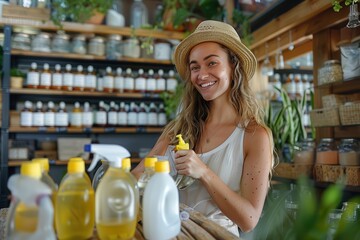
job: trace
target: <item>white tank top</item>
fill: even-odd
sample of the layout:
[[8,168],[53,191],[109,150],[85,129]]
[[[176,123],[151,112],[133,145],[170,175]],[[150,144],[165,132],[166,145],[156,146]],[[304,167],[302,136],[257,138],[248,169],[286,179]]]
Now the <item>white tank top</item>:
[[[221,145],[210,151],[199,155],[200,159],[215,173],[216,173],[229,188],[238,193],[240,192],[240,184],[243,168],[243,163],[244,159],[243,154],[243,150],[244,128],[236,127],[232,134]],[[204,214],[208,218],[216,222],[220,225],[226,228],[237,236],[239,236],[238,227],[220,211],[216,204],[212,200],[205,187],[201,183],[200,181],[196,181],[184,190],[179,190],[180,198],[180,202]]]

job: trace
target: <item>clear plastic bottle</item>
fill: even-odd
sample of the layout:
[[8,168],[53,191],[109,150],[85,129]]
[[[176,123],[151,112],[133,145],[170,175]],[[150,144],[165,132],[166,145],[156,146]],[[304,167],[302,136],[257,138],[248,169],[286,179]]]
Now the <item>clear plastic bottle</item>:
[[27,88],[38,88],[40,83],[40,75],[38,70],[37,69],[37,63],[33,62],[31,63],[31,67],[27,74],[27,85],[26,83]]
[[54,127],[55,125],[55,113],[54,106],[55,108],[54,102],[50,101],[49,101],[47,105],[47,108],[44,114],[44,126],[47,127]]
[[142,200],[145,188],[150,179],[155,173],[155,162],[157,162],[159,160],[155,157],[146,157],[144,160],[144,171],[140,176],[137,182],[137,185],[139,189],[140,199],[140,203],[142,207]]
[[52,77],[51,89],[56,90],[60,90],[62,89],[63,79],[63,73],[61,71],[61,66],[60,64],[56,64],[55,67],[55,72],[53,72]]
[[37,101],[35,111],[34,109],[33,116],[33,121],[32,119],[33,126],[40,127],[44,127],[44,116],[43,103],[41,101]]
[[143,230],[145,238],[149,240],[171,239],[179,234],[181,226],[180,216],[179,215],[179,196],[177,188],[173,179],[169,174],[170,170],[169,161],[159,161],[155,163],[155,173],[151,178],[147,184],[144,192],[142,214]]
[[133,2],[131,6],[131,13],[130,11],[131,18],[130,25],[134,28],[139,28],[148,24],[148,10],[146,6],[143,2],[142,0],[133,0]]
[[82,111],[80,107],[80,103],[79,102],[75,102],[71,113],[70,120],[71,127],[78,127],[76,128],[82,127]]
[[32,127],[33,122],[33,118],[32,103],[31,101],[25,101],[24,106],[20,114],[20,125],[23,127]]
[[43,66],[43,70],[40,74],[40,81],[39,88],[44,89],[50,89],[51,83],[51,73],[49,69],[49,64],[47,63],[46,62]]
[[85,172],[85,162],[81,159],[77,158],[77,160],[70,159],[67,168],[67,173],[61,181],[56,200],[55,221],[58,239],[87,239],[92,237],[95,223],[95,199],[94,192],[89,179]]

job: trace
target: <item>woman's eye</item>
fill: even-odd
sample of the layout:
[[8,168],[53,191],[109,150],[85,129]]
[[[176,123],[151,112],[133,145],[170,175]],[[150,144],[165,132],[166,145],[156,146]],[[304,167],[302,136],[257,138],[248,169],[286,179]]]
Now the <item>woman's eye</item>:
[[191,71],[195,71],[196,70],[200,68],[197,66],[191,66],[190,69]]
[[209,66],[212,66],[216,64],[216,62],[211,62],[210,61]]

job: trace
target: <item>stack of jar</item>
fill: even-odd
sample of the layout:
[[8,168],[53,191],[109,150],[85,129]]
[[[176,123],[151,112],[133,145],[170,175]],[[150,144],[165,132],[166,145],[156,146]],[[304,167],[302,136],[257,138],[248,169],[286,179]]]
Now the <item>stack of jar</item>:
[[55,71],[50,70],[49,64],[45,63],[42,70],[39,70],[36,62],[33,62],[30,69],[27,74],[26,88],[35,88],[72,91],[98,91],[112,93],[132,93],[134,92],[152,94],[158,94],[166,91],[171,92],[175,92],[178,82],[178,81],[175,75],[175,71],[171,70],[165,75],[164,70],[160,68],[156,73],[153,69],[149,69],[146,73],[144,69],[139,69],[136,71],[132,71],[134,70],[128,67],[124,73],[122,68],[118,67],[114,73],[112,68],[108,66],[103,74],[98,76],[95,72],[94,67],[89,65],[85,73],[83,65],[78,65],[75,72],[71,64],[65,64],[65,71],[63,72],[60,64],[55,64]]
[[20,126],[25,127],[79,127],[89,128],[94,126],[101,127],[138,127],[151,126],[153,127],[166,125],[167,121],[163,103],[157,104],[153,102],[147,103],[143,102],[137,103],[133,102],[129,103],[122,102],[118,105],[112,101],[108,106],[104,101],[100,101],[97,108],[91,108],[89,103],[85,102],[82,108],[79,102],[75,102],[72,107],[67,108],[65,102],[60,102],[57,109],[55,109],[55,104],[51,101],[48,102],[46,108],[43,107],[43,103],[41,101],[37,101],[34,109],[32,101],[25,101],[24,106],[20,114]]

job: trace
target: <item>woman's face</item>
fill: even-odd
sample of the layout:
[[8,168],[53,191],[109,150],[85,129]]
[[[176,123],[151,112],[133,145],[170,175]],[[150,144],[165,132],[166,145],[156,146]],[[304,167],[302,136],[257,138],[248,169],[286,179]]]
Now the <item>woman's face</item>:
[[228,54],[226,50],[222,48],[220,44],[212,42],[204,42],[193,47],[189,55],[189,60],[190,78],[192,83],[205,100],[208,101],[213,100],[221,96],[226,96],[227,91],[229,91],[230,87],[231,78],[232,72],[232,67],[229,61]]

